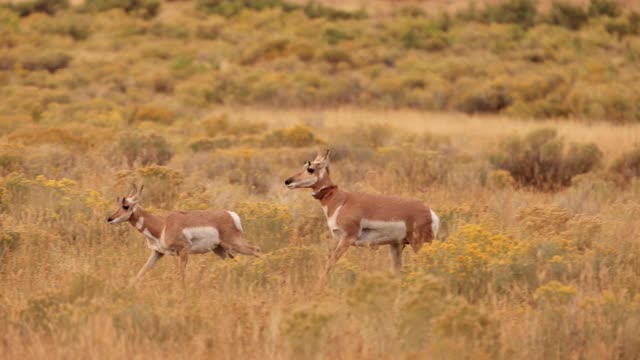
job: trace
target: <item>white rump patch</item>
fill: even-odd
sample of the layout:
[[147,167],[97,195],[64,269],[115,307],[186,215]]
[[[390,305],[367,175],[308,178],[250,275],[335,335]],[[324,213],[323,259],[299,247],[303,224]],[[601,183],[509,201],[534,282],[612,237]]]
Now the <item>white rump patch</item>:
[[241,220],[238,214],[234,212],[230,211],[227,211],[230,215],[232,218],[236,228],[238,230],[243,233],[243,229],[241,224]]
[[354,244],[358,246],[381,245],[398,242],[399,243],[405,239],[407,233],[405,221],[392,221],[370,220],[363,218],[360,225],[360,233],[358,239]]
[[437,235],[440,225],[440,220],[433,210],[430,210],[431,214],[432,221],[432,225],[431,223],[434,239],[434,241],[437,237]]
[[209,226],[205,226],[201,227],[192,227],[183,229],[182,232],[185,237],[191,244],[191,253],[203,253],[211,251],[220,244],[219,232],[215,227]]

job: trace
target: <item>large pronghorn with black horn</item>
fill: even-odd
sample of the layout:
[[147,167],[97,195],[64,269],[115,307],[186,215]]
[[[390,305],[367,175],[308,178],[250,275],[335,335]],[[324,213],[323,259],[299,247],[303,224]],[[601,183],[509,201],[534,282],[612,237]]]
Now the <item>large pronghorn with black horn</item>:
[[114,213],[106,219],[109,224],[115,224],[127,221],[139,231],[145,238],[151,253],[146,263],[138,273],[134,282],[140,279],[142,275],[151,269],[159,259],[166,255],[179,256],[181,278],[184,284],[186,267],[189,254],[199,254],[212,252],[224,259],[233,257],[235,253],[258,256],[262,253],[259,247],[248,244],[244,239],[240,218],[237,213],[223,210],[193,211],[172,211],[163,216],[154,215],[144,210],[140,204],[143,186],[138,189],[134,184],[130,193],[125,197],[117,199],[118,206]]
[[289,189],[302,188],[311,188],[315,199],[319,200],[325,213],[330,231],[339,242],[329,256],[326,271],[343,255],[350,246],[368,246],[389,245],[395,271],[400,270],[402,263],[402,251],[407,243],[417,252],[423,244],[431,242],[437,234],[439,226],[439,219],[433,211],[417,200],[398,197],[343,191],[333,184],[329,173],[330,149],[323,153],[319,152],[313,161],[304,163],[303,170],[284,181]]

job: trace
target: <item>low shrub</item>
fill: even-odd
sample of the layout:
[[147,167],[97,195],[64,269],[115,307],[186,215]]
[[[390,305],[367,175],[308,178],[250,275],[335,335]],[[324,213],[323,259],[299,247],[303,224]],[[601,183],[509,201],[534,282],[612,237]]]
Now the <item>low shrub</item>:
[[633,178],[640,178],[640,146],[636,146],[634,149],[621,155],[621,156],[614,160],[613,164],[611,166],[610,170],[616,174],[620,175],[627,181]]
[[528,255],[528,247],[527,242],[517,240],[505,234],[492,231],[481,225],[465,224],[443,242],[437,241],[421,249],[418,256],[418,262],[422,270],[440,277],[453,289],[472,302],[488,294],[488,284],[492,285],[496,291],[503,292],[516,282],[523,286],[534,285],[536,280],[536,269],[530,261],[534,260]]
[[156,93],[165,94],[169,94],[169,95],[173,94],[175,87],[175,82],[172,76],[167,73],[156,73],[150,76],[150,80],[151,86]]
[[12,145],[4,144],[0,146],[0,176],[5,176],[10,173],[19,171],[23,170],[24,166],[24,148],[19,145]]
[[172,123],[175,119],[174,113],[170,110],[160,105],[138,105],[132,111],[131,121],[135,122],[148,121],[161,124],[168,125]]
[[250,47],[244,50],[241,56],[240,63],[243,65],[251,65],[261,61],[270,61],[282,55],[286,50],[289,45],[290,41],[287,37],[277,36],[272,38],[266,39],[253,47]]
[[639,13],[635,11],[630,11],[627,16],[627,20],[629,25],[630,32],[635,35],[639,35],[640,33],[640,13]]
[[435,151],[422,149],[414,145],[398,147],[382,147],[378,148],[375,154],[374,161],[385,169],[385,173],[391,176],[397,182],[406,182],[406,186],[413,191],[421,189],[427,188],[435,183],[443,183],[447,178],[453,168],[452,163],[456,163],[450,157]]
[[448,38],[439,29],[419,28],[411,28],[402,34],[400,41],[406,49],[419,49],[429,51],[438,51],[447,48],[449,44]]
[[508,88],[500,84],[480,84],[478,85],[472,84],[478,81],[471,80],[467,81],[462,81],[460,86],[461,90],[458,99],[455,100],[455,109],[469,114],[481,113],[498,112],[510,106],[513,101],[513,97]]
[[234,143],[233,138],[226,136],[221,136],[213,138],[203,138],[192,141],[189,145],[192,151],[197,152],[207,152],[212,151],[218,149],[222,149],[231,147]]
[[204,130],[207,136],[213,138],[222,135],[238,135],[236,136],[259,134],[265,132],[267,129],[267,124],[260,122],[251,121],[243,119],[232,119],[225,113],[218,114],[215,114],[205,118],[202,122],[201,126]]
[[16,143],[24,145],[56,144],[65,146],[72,149],[79,150],[84,150],[88,147],[89,143],[86,138],[72,134],[71,132],[60,128],[51,128],[31,126],[29,127],[23,127],[16,130],[7,136],[7,140],[12,143]]
[[80,158],[77,151],[55,144],[47,144],[34,147],[30,147],[25,160],[24,168],[25,173],[32,176],[43,175],[52,178],[60,178],[66,176],[79,176],[80,170],[79,164]]
[[49,15],[53,15],[60,11],[67,9],[69,6],[68,0],[28,0],[19,2],[11,3],[10,8],[17,12],[21,17],[25,17],[34,13],[45,13]]
[[621,7],[618,1],[614,0],[590,0],[588,11],[589,16],[601,16],[616,17],[621,15],[622,11]]
[[51,73],[54,73],[59,70],[67,67],[73,58],[66,53],[54,51],[47,51],[41,52],[39,51],[22,57],[20,63],[23,68],[30,71],[41,70],[45,70]]
[[325,309],[316,305],[293,309],[282,322],[282,333],[287,340],[291,354],[293,358],[312,358],[319,353],[330,336],[329,329],[334,316],[335,309]]
[[587,23],[589,16],[587,12],[582,6],[564,2],[553,2],[550,10],[546,17],[546,21],[551,24],[564,27],[573,30],[577,30],[582,26]]
[[325,50],[322,54],[323,59],[327,62],[335,66],[342,63],[348,64],[352,64],[352,59],[350,54],[346,51],[342,49],[336,47],[332,47]]
[[1,231],[0,229],[0,261],[0,267],[4,261],[4,257],[17,249],[21,243],[21,238],[20,233],[11,229],[5,228],[3,226]]
[[157,37],[164,38],[168,38],[181,39],[185,40],[190,38],[193,31],[189,24],[184,22],[178,21],[156,21],[151,25],[149,29],[149,33]]
[[174,152],[171,146],[165,138],[159,135],[151,133],[147,133],[136,131],[126,131],[120,135],[113,153],[123,157],[130,168],[137,162],[144,166],[155,164],[162,165],[167,163],[173,156]]
[[225,24],[225,20],[221,17],[211,16],[204,21],[199,23],[196,28],[195,34],[198,38],[210,40],[214,40],[218,38],[222,32],[224,28]]
[[615,18],[610,20],[605,23],[605,30],[609,33],[615,36],[620,40],[626,36],[633,34],[633,32],[628,19],[622,18]]
[[520,25],[525,27],[529,27],[533,26],[537,15],[537,8],[535,0],[510,0],[497,5],[490,5],[485,9],[484,16],[488,21],[502,23],[511,23]]
[[105,11],[113,9],[121,9],[128,13],[148,19],[155,17],[159,11],[161,3],[159,0],[85,0],[84,8],[89,11]]
[[259,11],[271,8],[282,7],[286,5],[285,1],[281,0],[243,0],[239,1],[229,0],[198,0],[196,4],[197,9],[210,13],[212,13],[228,17],[236,15],[245,9]]
[[[325,18],[332,21],[339,20],[362,19],[367,17],[366,11],[362,9],[354,11],[346,11],[322,5],[313,1],[309,1],[303,9],[304,13],[310,18]],[[292,8],[291,6],[288,7]]]
[[543,190],[551,190],[570,185],[573,176],[591,171],[599,164],[602,157],[602,153],[595,144],[571,144],[569,151],[564,150],[565,144],[554,129],[547,128],[534,131],[523,138],[518,137],[509,139],[502,143],[498,152],[493,153],[490,157],[490,161],[496,168],[509,171],[517,183],[523,186],[531,186]]
[[264,252],[269,252],[286,247],[291,239],[293,219],[287,206],[285,205],[262,201],[246,201],[238,204],[234,207],[235,211],[240,215],[244,229],[247,234],[251,234],[251,241],[259,245]]
[[158,208],[169,209],[173,208],[179,197],[181,187],[184,181],[184,175],[178,171],[165,166],[155,165],[151,165],[138,169],[137,174],[142,180],[147,191],[144,196],[146,200],[145,203]]
[[29,27],[44,35],[49,35],[54,34],[64,36],[68,36],[77,41],[84,40],[88,38],[92,31],[90,22],[85,15],[77,14],[65,14],[65,16],[48,17],[29,24]]
[[305,147],[320,143],[311,130],[303,125],[298,125],[285,129],[279,129],[271,132],[265,135],[261,144],[266,147],[280,147],[284,146],[299,147]]
[[600,120],[605,119],[608,121],[616,123],[632,123],[640,120],[640,108],[636,105],[640,99],[634,89],[630,86],[615,82],[607,83],[599,83],[593,84],[584,82],[573,85],[563,101],[572,117]]
[[204,167],[208,177],[213,178],[221,177],[231,184],[244,186],[249,193],[256,194],[264,194],[268,192],[271,186],[271,180],[273,179],[271,163],[263,152],[258,152],[251,148],[233,148],[231,149],[218,149],[211,154],[210,159]]

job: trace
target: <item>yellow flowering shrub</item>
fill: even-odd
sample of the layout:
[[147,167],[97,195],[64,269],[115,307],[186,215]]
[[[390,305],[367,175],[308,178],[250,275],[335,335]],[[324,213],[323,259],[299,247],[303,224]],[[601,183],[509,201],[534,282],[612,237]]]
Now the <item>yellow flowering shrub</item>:
[[517,219],[521,222],[524,232],[542,235],[557,234],[566,230],[567,223],[571,218],[571,214],[565,210],[554,206],[531,206],[520,210],[517,215]]
[[540,287],[535,291],[534,296],[537,301],[542,304],[555,305],[563,305],[573,300],[576,294],[576,290],[574,286],[569,284],[565,285],[557,281],[552,281]]
[[515,181],[511,175],[508,170],[497,169],[499,170],[491,170],[487,175],[487,184],[490,188],[499,189],[505,189],[512,188],[515,182]]
[[472,299],[482,296],[488,291],[488,287],[495,287],[499,290],[504,290],[513,280],[521,278],[526,280],[534,276],[532,264],[530,258],[526,256],[529,248],[525,242],[517,240],[507,235],[491,231],[479,225],[468,224],[463,226],[445,241],[435,241],[429,246],[424,246],[419,253],[418,260],[419,267],[417,271],[424,271],[442,276],[455,291],[465,295]]
[[313,358],[321,349],[328,339],[331,322],[335,317],[336,307],[321,306],[323,304],[312,303],[312,304],[294,309],[283,320],[281,324],[283,335],[286,337],[291,355],[295,358]]
[[434,334],[439,338],[455,339],[460,338],[465,343],[483,350],[495,356],[498,352],[500,347],[500,323],[489,313],[476,304],[471,304],[460,298],[453,299],[444,306],[442,313],[433,320],[433,324]]
[[18,171],[23,170],[25,160],[24,157],[24,147],[20,145],[16,144],[8,145],[10,144],[2,144],[0,147],[0,175],[6,176],[9,173]]
[[287,206],[275,203],[263,201],[246,201],[236,205],[234,209],[241,217],[243,227],[251,242],[258,244],[264,251],[270,251],[284,247],[289,244],[291,237],[293,225],[293,221],[291,215]]
[[143,195],[145,199],[145,203],[151,205],[167,209],[173,208],[175,203],[179,196],[181,187],[184,181],[184,176],[181,172],[165,166],[155,165],[151,165],[137,170],[137,174],[141,178],[145,188]]
[[398,315],[397,324],[399,334],[403,340],[403,343],[410,348],[418,348],[424,345],[425,339],[432,335],[432,320],[436,318],[442,311],[443,306],[451,300],[447,295],[446,287],[442,279],[429,274],[412,272],[405,279],[402,291],[398,300]]
[[377,351],[386,351],[389,344],[388,339],[393,338],[395,332],[395,328],[387,325],[392,324],[396,314],[393,309],[399,294],[400,282],[393,274],[371,274],[359,272],[353,287],[347,291],[347,302],[355,318],[361,325],[364,337],[376,340],[373,343]]

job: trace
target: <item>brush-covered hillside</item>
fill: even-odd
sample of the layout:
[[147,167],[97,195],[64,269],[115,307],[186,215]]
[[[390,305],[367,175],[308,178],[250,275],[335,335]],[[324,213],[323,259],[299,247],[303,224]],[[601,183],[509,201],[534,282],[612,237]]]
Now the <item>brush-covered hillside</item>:
[[[77,100],[101,102],[86,110],[100,111],[107,106],[116,117],[191,118],[212,107],[224,105],[258,105],[272,107],[333,107],[346,105],[382,109],[406,108],[435,111],[455,111],[473,114],[498,113],[518,118],[566,118],[620,123],[637,122],[640,116],[636,86],[640,72],[640,13],[612,0],[594,0],[587,3],[554,2],[543,7],[532,0],[512,0],[484,5],[472,2],[449,11],[435,3],[431,12],[426,3],[396,2],[383,13],[368,14],[366,7],[350,10],[329,7],[320,2],[292,3],[280,0],[161,2],[157,0],[92,0],[70,5],[64,0],[37,0],[7,4],[0,12],[1,51],[0,65],[3,102],[1,111],[43,122],[56,120],[53,108],[67,108]],[[135,115],[135,105],[144,108]]]

